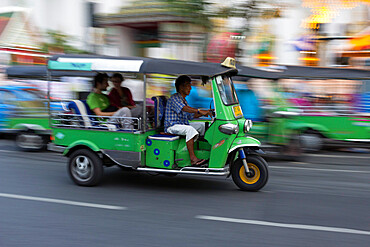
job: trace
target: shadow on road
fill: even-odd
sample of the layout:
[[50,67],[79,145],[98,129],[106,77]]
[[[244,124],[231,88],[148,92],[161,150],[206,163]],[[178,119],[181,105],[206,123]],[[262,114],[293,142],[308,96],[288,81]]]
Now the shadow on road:
[[129,187],[147,189],[156,190],[160,191],[164,189],[174,191],[206,191],[208,192],[216,190],[238,190],[231,178],[221,177],[194,176],[190,175],[179,175],[171,177],[166,175],[161,174],[129,171],[123,171],[119,168],[114,167],[105,169],[104,179],[99,186],[110,187]]

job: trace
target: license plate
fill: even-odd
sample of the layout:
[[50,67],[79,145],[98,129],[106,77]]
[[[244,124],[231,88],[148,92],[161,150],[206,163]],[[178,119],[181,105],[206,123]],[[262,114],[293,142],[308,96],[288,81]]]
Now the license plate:
[[239,118],[243,116],[242,111],[240,105],[235,105],[237,106],[233,106],[233,110],[235,118]]

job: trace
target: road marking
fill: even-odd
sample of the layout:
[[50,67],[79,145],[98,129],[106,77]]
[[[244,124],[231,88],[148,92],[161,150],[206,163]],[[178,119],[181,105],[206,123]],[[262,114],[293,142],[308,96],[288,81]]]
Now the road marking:
[[353,156],[347,155],[338,155],[322,154],[304,154],[304,156],[320,157],[341,158],[355,158],[364,159],[368,159],[370,160],[369,156],[362,156],[356,155],[358,156],[354,155]]
[[340,172],[357,173],[370,173],[370,171],[366,171],[352,170],[344,170],[332,169],[314,168],[297,167],[293,167],[275,166],[269,166],[269,168],[284,169],[290,169],[307,170],[324,171],[336,172]]
[[194,218],[206,220],[219,221],[235,223],[249,224],[275,227],[288,228],[307,230],[324,231],[342,233],[358,234],[363,235],[370,235],[370,231],[365,231],[353,229],[345,228],[330,227],[313,225],[292,224],[280,223],[264,221],[242,219],[230,218],[213,216],[199,215]]
[[18,153],[18,151],[6,150],[0,150],[0,152],[7,152],[14,153]]
[[87,207],[97,208],[115,210],[126,210],[127,208],[125,207],[109,205],[99,204],[80,202],[76,201],[64,200],[48,198],[38,197],[28,196],[13,194],[4,193],[0,193],[0,197],[4,197],[9,198],[26,200],[37,201],[53,203],[69,205]]

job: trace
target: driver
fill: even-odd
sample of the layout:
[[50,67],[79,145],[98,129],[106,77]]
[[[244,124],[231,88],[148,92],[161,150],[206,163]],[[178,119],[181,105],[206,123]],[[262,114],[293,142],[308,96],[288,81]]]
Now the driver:
[[189,120],[191,120],[194,118],[204,116],[212,116],[211,111],[202,110],[189,107],[185,97],[189,95],[191,90],[191,77],[184,75],[177,77],[175,84],[176,89],[177,93],[173,94],[167,102],[165,114],[164,127],[165,125],[165,132],[178,135],[185,135],[187,148],[189,152],[192,167],[193,166],[200,166],[207,162],[206,160],[197,158],[194,152],[194,142],[198,139],[199,134],[204,135],[205,129],[205,124],[198,122],[193,122],[189,124]]

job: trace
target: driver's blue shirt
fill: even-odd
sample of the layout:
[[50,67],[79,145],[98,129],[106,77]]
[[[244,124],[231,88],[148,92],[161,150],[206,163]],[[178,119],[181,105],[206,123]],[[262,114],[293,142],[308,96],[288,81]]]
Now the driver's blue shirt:
[[187,101],[182,97],[180,93],[174,93],[167,102],[166,107],[164,124],[165,130],[167,133],[167,129],[172,126],[177,124],[184,125],[189,125],[189,120],[191,120],[195,117],[193,113],[188,113],[182,110],[183,107],[188,105]]

